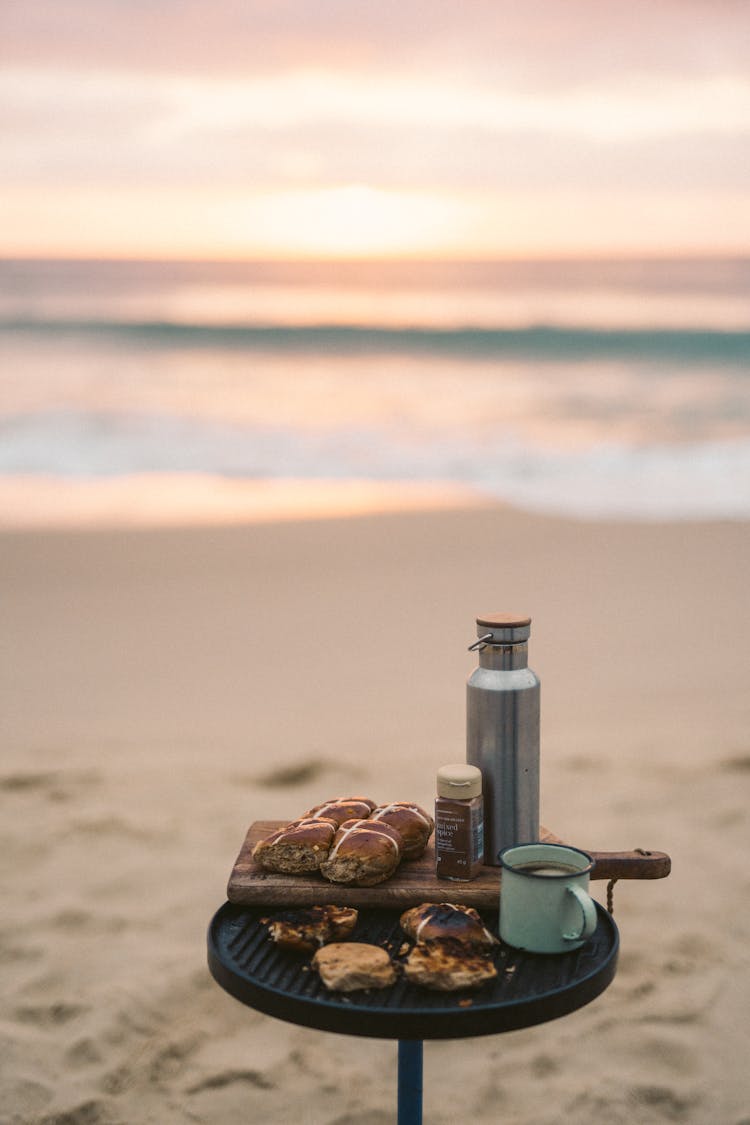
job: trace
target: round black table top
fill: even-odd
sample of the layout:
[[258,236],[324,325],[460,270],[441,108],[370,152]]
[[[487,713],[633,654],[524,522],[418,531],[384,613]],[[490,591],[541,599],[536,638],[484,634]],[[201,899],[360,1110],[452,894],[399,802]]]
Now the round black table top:
[[[618,932],[612,917],[597,903],[598,925],[592,937],[578,950],[558,955],[529,954],[500,943],[494,955],[498,978],[476,991],[433,992],[411,984],[402,976],[389,988],[346,993],[328,992],[310,965],[310,958],[280,950],[269,937],[265,919],[273,910],[225,904],[216,912],[208,930],[208,964],[213,977],[226,991],[248,1006],[288,1022],[337,1033],[403,1040],[458,1038],[498,1033],[538,1024],[563,1016],[587,1004],[605,990],[615,976],[619,942]],[[352,939],[386,947],[397,962],[406,939],[399,925],[401,910],[362,909]],[[489,929],[497,933],[497,916],[486,912],[482,917]]]

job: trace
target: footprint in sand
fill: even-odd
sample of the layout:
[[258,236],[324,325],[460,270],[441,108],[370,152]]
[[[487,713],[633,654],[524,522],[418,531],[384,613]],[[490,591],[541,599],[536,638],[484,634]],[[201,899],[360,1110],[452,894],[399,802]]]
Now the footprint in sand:
[[244,1083],[260,1089],[272,1089],[276,1084],[259,1072],[251,1069],[230,1069],[208,1076],[187,1089],[187,1094],[196,1094],[208,1090],[216,1090],[237,1083]]
[[65,1053],[65,1059],[67,1064],[75,1068],[81,1068],[100,1063],[103,1058],[96,1041],[86,1036],[72,1044]]
[[85,929],[91,922],[94,916],[91,911],[82,909],[71,908],[67,908],[54,914],[50,921],[52,926],[60,930],[74,932]]
[[692,1045],[692,1038],[683,1034],[681,1039],[679,1028],[672,1030],[666,1029],[657,1035],[640,1035],[629,1047],[629,1052],[644,1064],[650,1066],[660,1065],[666,1070],[687,1078],[696,1072],[698,1061],[698,1052]]
[[23,1006],[15,1009],[15,1016],[18,1021],[41,1028],[52,1028],[64,1025],[90,1010],[87,1006],[58,1002],[50,1005]]
[[19,944],[17,940],[13,934],[0,934],[0,964],[7,963],[37,961],[44,957],[44,950],[36,946]]
[[668,1087],[656,1086],[637,1086],[629,1091],[628,1102],[634,1108],[636,1121],[644,1109],[649,1109],[658,1112],[660,1120],[677,1121],[685,1119],[695,1107],[699,1100],[696,1096],[680,1094]]
[[71,1109],[47,1115],[41,1119],[40,1125],[102,1125],[111,1119],[107,1113],[104,1104],[98,1101],[88,1100]]
[[726,772],[737,773],[750,773],[750,754],[740,754],[724,760],[721,764],[721,769]]
[[556,1073],[560,1070],[560,1061],[547,1054],[541,1054],[534,1057],[531,1061],[531,1070],[535,1077],[543,1078]]
[[22,771],[0,775],[0,793],[12,796],[39,796],[47,800],[58,801],[69,800],[84,790],[100,782],[100,776],[95,770],[80,770],[78,771]]
[[134,1077],[132,1072],[128,1067],[123,1065],[105,1074],[103,1078],[97,1084],[98,1088],[107,1095],[116,1096],[121,1094],[134,1082]]
[[36,791],[44,791],[59,785],[63,774],[56,772],[24,773],[23,772],[0,776],[0,791],[11,793],[32,793]]
[[[38,1122],[43,1112],[53,1100],[54,1092],[51,1086],[35,1080],[19,1076],[14,1079],[9,1077],[4,1084],[2,1104],[0,1106],[0,1114],[9,1113],[8,1118],[0,1116],[0,1121],[7,1122],[11,1125],[21,1125],[26,1122]],[[13,1110],[8,1110],[11,1105]]]
[[563,1109],[568,1120],[577,1121],[585,1116],[586,1120],[639,1122],[648,1120],[661,1122],[686,1120],[700,1101],[698,1096],[676,1091],[667,1086],[648,1085],[619,1089],[613,1084],[605,1090],[588,1089],[576,1095]]
[[266,788],[289,788],[302,785],[318,779],[329,770],[330,764],[319,758],[310,758],[286,765],[280,766],[260,775],[252,777],[236,778],[252,785],[256,785]]
[[159,1083],[173,1077],[181,1071],[186,1060],[196,1051],[203,1041],[203,1035],[193,1035],[183,1040],[170,1043],[158,1051],[151,1061],[149,1068],[149,1075],[152,1082]]

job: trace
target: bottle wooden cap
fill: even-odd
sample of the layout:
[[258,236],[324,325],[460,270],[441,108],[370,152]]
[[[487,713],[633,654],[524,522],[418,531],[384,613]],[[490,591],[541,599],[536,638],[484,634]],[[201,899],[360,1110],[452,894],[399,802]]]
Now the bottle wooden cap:
[[491,629],[506,629],[519,628],[530,625],[531,621],[531,617],[508,613],[493,613],[477,617],[476,622],[478,626]]
[[480,795],[482,791],[482,773],[477,767],[467,763],[461,763],[440,767],[437,772],[437,793],[439,797],[467,800]]
[[480,648],[480,644],[495,646],[505,646],[521,644],[527,641],[530,635],[531,617],[510,613],[493,613],[476,617],[478,639],[470,649]]

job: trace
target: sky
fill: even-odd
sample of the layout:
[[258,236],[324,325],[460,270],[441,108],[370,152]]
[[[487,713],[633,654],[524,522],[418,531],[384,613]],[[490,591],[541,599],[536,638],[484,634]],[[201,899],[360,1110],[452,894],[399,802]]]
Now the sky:
[[750,249],[750,3],[746,0],[469,0],[368,1],[192,0],[11,0],[0,8],[0,256],[247,257],[477,257],[630,254],[747,253]]

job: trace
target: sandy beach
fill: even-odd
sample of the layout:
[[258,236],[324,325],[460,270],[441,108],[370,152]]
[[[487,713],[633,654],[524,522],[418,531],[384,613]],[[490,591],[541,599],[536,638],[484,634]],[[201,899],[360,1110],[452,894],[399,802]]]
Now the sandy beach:
[[0,1121],[5,1125],[229,1125],[241,1121],[319,1125],[387,1125],[395,1120],[395,1043],[315,1033],[250,1011],[221,991],[206,969],[205,934],[250,821],[290,817],[327,797],[351,790],[431,805],[436,767],[464,756],[465,690],[476,613],[508,608],[532,614],[531,663],[542,679],[542,819],[570,843],[599,850],[654,848],[671,854],[674,872],[666,881],[619,883],[614,899],[622,946],[618,975],[601,998],[570,1016],[524,1032],[425,1046],[425,1122],[520,1125],[638,1125],[674,1121],[705,1125],[749,1125],[750,883],[747,865],[750,772],[749,613],[750,528],[746,522],[582,523],[492,507],[196,528],[3,532],[0,537],[2,919],[0,937],[3,1008],[0,1025]]

